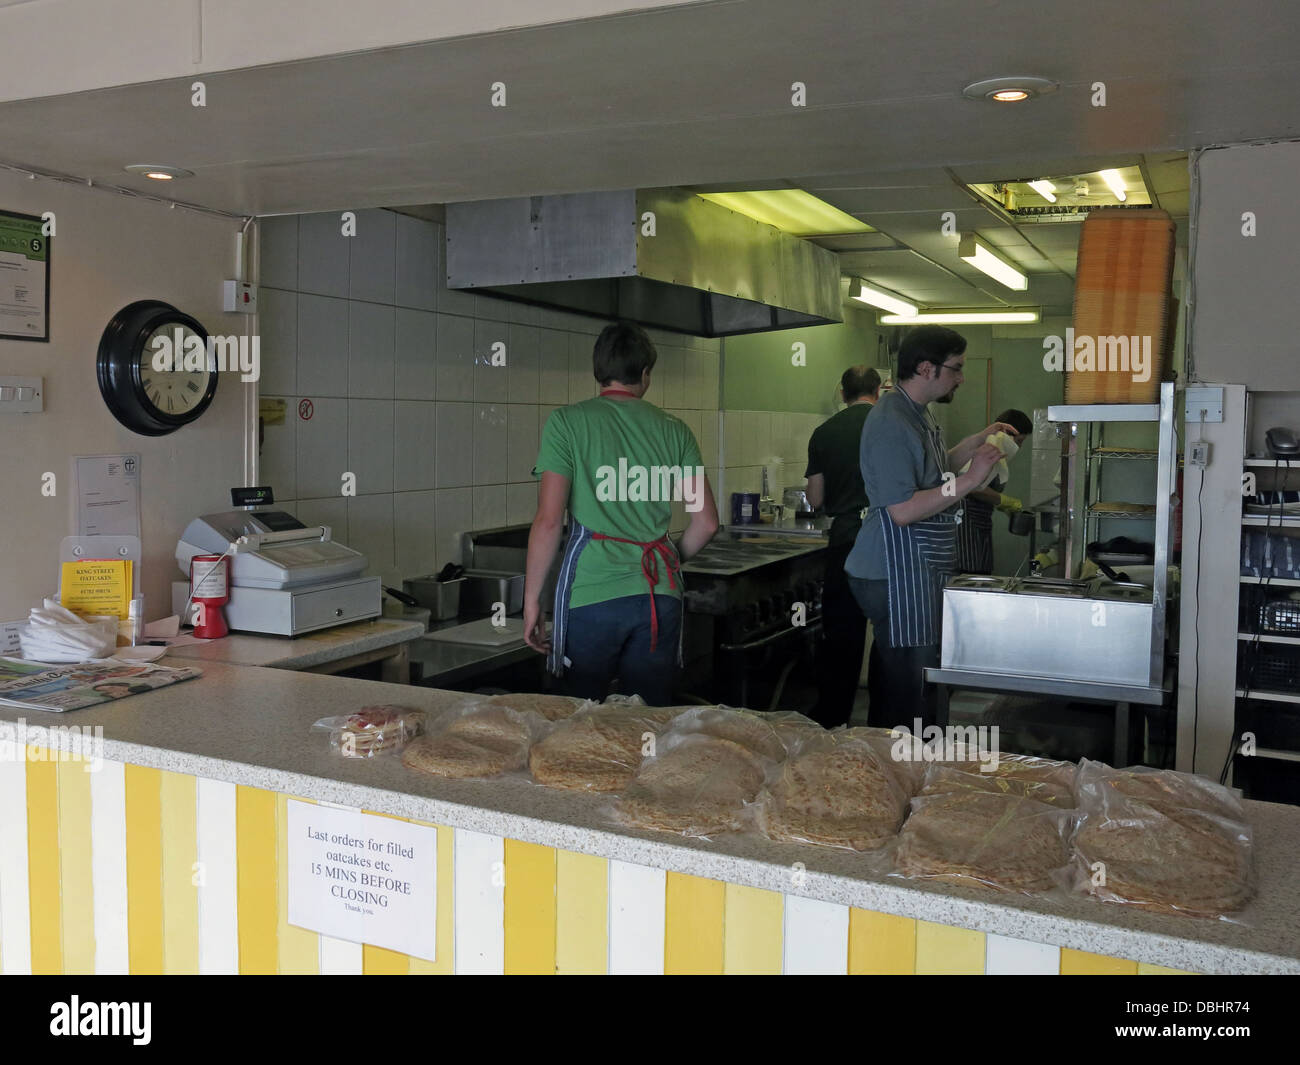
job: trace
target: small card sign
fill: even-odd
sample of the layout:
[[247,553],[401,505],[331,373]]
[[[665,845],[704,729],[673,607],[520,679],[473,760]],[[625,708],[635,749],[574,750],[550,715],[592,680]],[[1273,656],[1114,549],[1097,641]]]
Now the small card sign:
[[437,829],[373,815],[290,800],[288,804],[288,923],[343,940],[379,946],[430,961],[435,960],[436,920]]

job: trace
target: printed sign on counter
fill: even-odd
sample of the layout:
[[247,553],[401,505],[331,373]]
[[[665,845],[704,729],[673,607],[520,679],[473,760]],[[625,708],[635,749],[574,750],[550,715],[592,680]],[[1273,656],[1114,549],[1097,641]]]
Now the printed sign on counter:
[[288,804],[288,923],[343,940],[379,946],[430,961],[435,961],[437,829],[350,810],[342,810],[290,800]]

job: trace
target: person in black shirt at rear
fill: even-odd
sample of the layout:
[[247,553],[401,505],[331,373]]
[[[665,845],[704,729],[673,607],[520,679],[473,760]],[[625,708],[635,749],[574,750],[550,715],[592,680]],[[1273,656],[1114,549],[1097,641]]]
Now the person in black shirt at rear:
[[818,645],[816,668],[819,698],[811,715],[827,729],[848,723],[860,677],[867,623],[849,587],[843,566],[861,525],[861,514],[868,504],[860,468],[860,441],[864,424],[880,393],[881,379],[877,371],[864,365],[845,370],[839,387],[846,407],[817,428],[810,439],[806,489],[809,503],[833,519],[826,556],[822,603],[822,637]]

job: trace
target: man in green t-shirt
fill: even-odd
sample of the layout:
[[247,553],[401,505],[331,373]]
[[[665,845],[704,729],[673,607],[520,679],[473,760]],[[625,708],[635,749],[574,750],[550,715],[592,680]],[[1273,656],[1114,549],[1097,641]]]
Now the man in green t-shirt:
[[819,697],[811,716],[828,729],[849,723],[859,682],[868,622],[854,598],[843,567],[861,524],[861,513],[868,505],[859,462],[860,442],[864,424],[880,394],[881,380],[877,370],[861,364],[844,371],[839,388],[846,407],[816,429],[808,444],[807,493],[809,503],[832,518],[826,551],[822,598],[822,632],[817,648],[817,678]]
[[[548,655],[548,667],[569,694],[601,701],[616,677],[625,693],[639,695],[649,705],[670,705],[680,655],[682,618],[680,560],[689,559],[708,543],[718,528],[716,505],[703,468],[698,442],[683,421],[644,401],[658,353],[644,331],[632,323],[617,323],[604,328],[593,349],[593,372],[601,387],[599,397],[553,411],[543,431],[535,473],[542,475],[538,507],[529,538],[524,613],[525,638],[531,647]],[[557,582],[551,639],[546,638],[539,595],[559,547],[566,507],[570,516],[570,530]],[[676,549],[667,535],[674,499],[683,501],[690,521]]]

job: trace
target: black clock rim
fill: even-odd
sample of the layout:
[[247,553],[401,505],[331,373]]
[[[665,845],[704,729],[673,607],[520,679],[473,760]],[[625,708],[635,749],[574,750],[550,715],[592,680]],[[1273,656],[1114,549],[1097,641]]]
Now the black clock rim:
[[201,323],[168,303],[157,300],[140,300],[127,305],[110,320],[102,335],[97,355],[97,378],[101,394],[114,417],[131,431],[148,436],[166,435],[195,421],[204,413],[214,398],[219,378],[218,370],[210,371],[208,385],[197,404],[186,415],[178,416],[159,411],[143,394],[139,363],[148,336],[162,323],[172,322],[190,329],[202,338],[206,349],[208,335]]

